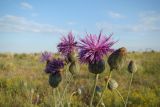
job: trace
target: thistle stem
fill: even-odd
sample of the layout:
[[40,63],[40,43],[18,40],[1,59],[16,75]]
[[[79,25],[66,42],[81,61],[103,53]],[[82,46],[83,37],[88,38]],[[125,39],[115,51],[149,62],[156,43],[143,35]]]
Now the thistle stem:
[[[58,105],[61,103],[62,104],[65,94],[69,85],[71,81],[71,78],[73,77],[69,77],[67,81],[66,85],[62,94],[61,100],[59,101]],[[66,77],[67,77],[68,65],[67,67],[65,75],[66,73]]]
[[118,94],[121,98],[125,106],[125,101],[122,95],[119,91],[118,89],[115,89]]
[[54,107],[57,107],[57,103],[55,94],[57,93],[54,91],[57,91],[53,89],[54,101]]
[[98,81],[98,78],[99,74],[96,74],[95,76],[94,87],[93,85],[93,90],[90,102],[90,107],[92,107],[92,104],[95,93],[96,86]]
[[58,97],[59,101],[58,106],[61,105],[61,107],[63,106],[63,102],[59,100],[62,99],[60,97],[60,93],[58,88],[56,88],[57,90]]
[[133,79],[133,73],[132,73],[129,85],[128,92],[126,100],[125,107],[127,107],[128,100],[131,88],[131,86]]
[[58,106],[61,102],[61,105],[64,99],[65,94],[70,83],[71,79],[69,79],[65,87],[61,97],[61,101],[60,99]]
[[109,81],[110,77],[111,79],[112,71],[110,71],[109,74],[109,76],[104,88],[100,97],[100,99],[97,104],[96,107],[98,107],[101,102],[104,95],[105,90],[108,85]]

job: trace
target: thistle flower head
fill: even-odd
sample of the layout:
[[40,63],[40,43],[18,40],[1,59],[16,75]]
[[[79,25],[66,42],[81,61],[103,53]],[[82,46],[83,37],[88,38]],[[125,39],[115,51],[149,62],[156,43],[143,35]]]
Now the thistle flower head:
[[52,53],[46,51],[42,53],[41,56],[41,60],[42,62],[49,61],[51,59],[52,55]]
[[58,51],[62,53],[64,56],[68,56],[71,52],[73,52],[77,44],[77,41],[76,43],[73,35],[72,32],[69,32],[68,36],[66,37],[64,37],[60,40],[62,41],[58,44],[57,48],[58,46]]
[[53,59],[46,64],[45,72],[48,73],[54,74],[60,71],[60,69],[64,67],[64,64],[62,60],[60,59]]
[[105,55],[109,52],[111,52],[114,50],[110,48],[112,47],[112,45],[116,42],[114,42],[110,40],[112,35],[111,35],[108,37],[105,36],[107,35],[102,35],[101,31],[98,37],[95,35],[89,34],[91,35],[86,34],[88,35],[83,39],[80,40],[80,44],[79,45],[80,51],[79,55],[81,62],[86,62],[93,63],[97,61],[100,61],[103,57]]

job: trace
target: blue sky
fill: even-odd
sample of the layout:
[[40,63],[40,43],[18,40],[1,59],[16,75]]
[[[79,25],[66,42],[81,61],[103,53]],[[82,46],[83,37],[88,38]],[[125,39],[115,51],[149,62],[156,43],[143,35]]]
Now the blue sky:
[[47,51],[56,52],[57,50],[56,46],[59,42],[62,35],[66,35],[69,31],[73,32],[77,40],[84,37],[86,34],[86,32],[94,34],[99,34],[99,30],[103,30],[103,33],[107,34],[114,33],[113,40],[118,40],[118,43],[114,44],[114,48],[118,48],[124,46],[130,50],[134,50],[139,51],[149,49],[160,50],[160,5],[159,7],[160,1],[158,0],[13,0],[0,0],[0,52],[16,52],[20,53],[25,52],[29,53],[32,52],[41,52],[47,50]]

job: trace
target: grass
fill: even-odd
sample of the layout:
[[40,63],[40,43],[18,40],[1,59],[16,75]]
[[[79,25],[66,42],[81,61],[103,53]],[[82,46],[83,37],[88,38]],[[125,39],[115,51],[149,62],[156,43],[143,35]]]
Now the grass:
[[[57,91],[50,87],[48,81],[48,74],[44,73],[44,69],[45,65],[39,61],[40,54],[11,54],[7,53],[3,54],[1,52],[0,57],[0,107],[53,107],[56,101],[59,101],[62,93],[67,82],[66,80],[66,76],[70,76],[70,73],[65,70],[62,72],[63,80],[60,84]],[[135,60],[137,64],[138,70],[134,75],[131,91],[129,98],[128,107],[160,107],[160,65],[160,52],[135,52],[128,54],[128,60]],[[67,107],[67,103],[71,100],[71,107],[85,107],[89,105],[90,97],[91,97],[90,93],[93,85],[93,81],[94,75],[88,72],[86,65],[81,65],[79,75],[74,79],[72,79],[64,98],[63,105]],[[127,71],[127,65],[120,71],[114,71],[111,76],[117,81],[119,85],[118,90],[121,92],[122,96],[126,99],[130,75]],[[115,107],[124,107],[123,102],[116,92],[111,92],[110,90],[106,90],[105,95],[103,101],[106,106]],[[106,68],[105,72],[99,75],[99,79],[98,84],[100,86],[104,86],[105,82],[104,77],[108,75],[109,68],[106,63]],[[70,95],[80,87],[82,88],[82,95],[78,95],[74,94],[70,100]],[[98,100],[98,95],[94,98]],[[93,104],[97,102],[94,99]],[[59,95],[58,93],[59,90]]]

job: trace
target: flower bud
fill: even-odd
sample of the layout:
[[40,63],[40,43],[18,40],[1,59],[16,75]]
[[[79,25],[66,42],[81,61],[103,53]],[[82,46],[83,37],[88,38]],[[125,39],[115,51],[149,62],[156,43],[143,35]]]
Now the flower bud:
[[78,88],[77,91],[78,95],[81,95],[82,93],[82,92],[81,88]]
[[117,88],[118,86],[118,84],[114,79],[110,79],[108,84],[108,88],[111,90],[113,90]]
[[117,70],[121,69],[126,61],[127,53],[127,52],[126,48],[122,47],[123,48],[120,48],[112,53],[109,57],[108,59],[108,63],[110,67],[111,72],[113,69]]
[[62,81],[62,77],[60,73],[61,72],[58,72],[54,74],[50,74],[49,77],[49,82],[50,86],[54,88],[58,87],[59,83]]
[[68,61],[71,63],[76,61],[76,54],[73,50],[73,52],[69,53],[67,57]]
[[88,68],[89,68],[89,72],[96,74],[102,73],[105,69],[105,64],[104,60],[99,60],[101,61],[90,62]]
[[79,71],[78,64],[76,62],[72,62],[69,67],[69,70],[72,75],[77,75],[75,74]]
[[137,67],[135,62],[134,61],[130,61],[128,67],[128,71],[131,73],[135,73],[137,71]]

